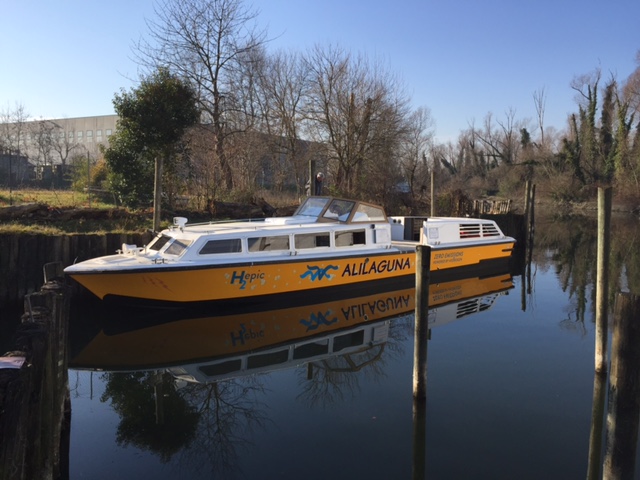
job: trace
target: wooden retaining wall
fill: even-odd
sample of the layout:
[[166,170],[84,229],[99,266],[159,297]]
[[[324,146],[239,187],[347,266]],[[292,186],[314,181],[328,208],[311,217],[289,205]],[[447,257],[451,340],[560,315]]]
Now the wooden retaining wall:
[[0,307],[19,304],[25,296],[38,290],[42,284],[43,274],[43,265],[53,262],[61,262],[64,267],[75,262],[98,256],[110,254],[121,248],[122,243],[143,245],[149,242],[152,235],[148,233],[138,234],[127,234],[109,233],[107,234],[50,236],[46,235],[22,235],[4,234],[0,235]]

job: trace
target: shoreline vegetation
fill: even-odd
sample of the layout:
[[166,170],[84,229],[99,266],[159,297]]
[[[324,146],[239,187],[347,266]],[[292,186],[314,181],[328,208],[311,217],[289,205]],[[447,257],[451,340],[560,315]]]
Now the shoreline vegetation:
[[[0,190],[0,234],[39,234],[52,235],[82,233],[125,233],[147,231],[152,228],[154,211],[150,208],[135,210],[117,206],[98,198],[89,198],[87,194],[66,190],[17,190],[10,193],[6,190]],[[173,216],[186,216],[193,222],[230,218],[258,218],[279,215],[290,215],[298,204],[298,199],[293,195],[284,195],[268,201],[261,197],[255,197],[244,202],[214,202],[207,211],[188,209],[173,210],[163,209],[161,228],[168,226]],[[597,201],[581,202],[561,202],[544,199],[536,199],[536,212],[545,215],[565,216],[572,215],[591,215],[597,212]],[[618,213],[637,214],[639,210],[624,204],[614,205],[613,211]],[[512,213],[521,212],[524,208],[520,199],[514,199]]]
[[[81,193],[65,190],[54,191],[48,190],[19,190],[11,192],[0,189],[0,234],[43,234],[47,235],[78,234],[129,233],[151,230],[153,223],[153,208],[131,209],[97,199],[89,199],[86,193]],[[163,208],[161,228],[168,226],[173,216],[186,216],[192,222],[203,222],[211,220],[229,218],[257,218],[278,215],[290,215],[298,206],[298,199],[291,196],[267,201],[263,198],[256,197],[243,202],[231,202],[213,201],[207,210],[200,210],[187,208],[172,210]]]

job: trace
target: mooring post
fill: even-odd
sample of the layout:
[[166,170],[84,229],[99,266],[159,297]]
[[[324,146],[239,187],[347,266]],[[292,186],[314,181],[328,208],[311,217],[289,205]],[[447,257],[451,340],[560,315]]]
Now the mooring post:
[[415,398],[414,396],[413,407],[413,434],[412,443],[413,447],[412,456],[412,480],[424,480],[426,477],[426,402]]
[[613,335],[611,349],[611,362],[609,394],[607,414],[607,431],[603,478],[610,479],[634,479],[634,474],[638,432],[639,417],[638,398],[640,398],[640,384],[638,372],[640,368],[640,351],[637,347],[640,343],[640,297],[627,293],[619,293],[615,303]]
[[435,173],[432,169],[430,179],[430,190],[431,212],[431,217],[434,217],[436,212],[435,207]]
[[431,247],[420,245],[416,247],[416,288],[414,342],[413,396],[413,459],[412,478],[416,480],[424,480],[426,471],[426,393],[427,371],[427,349],[429,330],[428,317]]
[[[69,398],[67,375],[67,356],[66,351],[68,304],[65,284],[55,281],[48,281],[39,292],[27,295],[24,299],[25,311],[16,335],[17,348],[24,353],[26,361],[7,391],[7,401],[3,406],[4,411],[0,419],[0,478],[57,478],[68,476],[68,461],[60,456],[60,448],[66,441],[63,430]],[[50,270],[45,268],[45,272],[55,276],[55,268]]]
[[[528,229],[528,222],[530,206],[531,196],[531,181],[527,180],[525,184],[524,210],[525,226]],[[526,233],[528,237],[528,231]]]
[[592,407],[591,428],[589,442],[589,454],[587,474],[587,480],[600,480],[601,478],[603,436],[604,418],[604,414],[606,395],[607,376],[606,372],[595,372],[594,377],[594,381]]
[[604,188],[600,187],[598,190],[598,222],[597,245],[597,268],[596,291],[596,311],[595,368],[595,372],[606,372],[607,368],[607,336],[608,324],[607,320],[608,304],[608,281],[609,261],[610,239],[610,219],[611,213],[612,191],[611,187]]
[[428,324],[428,307],[431,251],[430,246],[420,245],[416,247],[416,296],[414,346],[413,392],[414,398],[423,401],[426,399],[427,362]]
[[154,189],[153,214],[153,228],[154,232],[160,232],[161,212],[162,184],[163,166],[163,156],[161,155],[155,157]]

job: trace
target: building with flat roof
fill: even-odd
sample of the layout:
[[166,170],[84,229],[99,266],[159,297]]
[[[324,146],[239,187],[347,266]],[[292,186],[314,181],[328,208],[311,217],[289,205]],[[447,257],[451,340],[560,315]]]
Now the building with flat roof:
[[61,178],[73,159],[79,157],[86,157],[89,161],[94,162],[101,157],[100,146],[108,146],[109,137],[115,132],[118,115],[104,115],[100,116],[56,119],[46,119],[0,124],[0,184],[20,184],[26,181],[46,181],[50,178]]
[[108,146],[108,139],[115,131],[118,115],[105,115],[101,116],[34,120],[21,123],[0,124],[0,146],[4,152],[18,153],[29,158],[33,165],[50,165],[65,164],[74,156],[90,154],[94,159],[100,156],[99,145]]

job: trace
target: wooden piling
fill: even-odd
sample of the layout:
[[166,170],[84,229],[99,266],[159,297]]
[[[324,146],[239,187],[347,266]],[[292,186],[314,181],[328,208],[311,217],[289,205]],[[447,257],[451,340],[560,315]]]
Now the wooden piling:
[[601,480],[602,453],[604,424],[604,414],[606,395],[607,376],[605,372],[595,372],[594,377],[592,408],[591,426],[589,442],[589,457],[587,473],[587,480]]
[[607,319],[608,307],[608,288],[610,237],[610,224],[612,196],[612,191],[611,187],[604,188],[600,187],[598,190],[598,222],[597,247],[596,304],[595,372],[606,372],[607,368],[607,361],[608,323]]
[[615,306],[613,335],[611,349],[611,362],[609,396],[607,414],[607,431],[603,478],[610,480],[634,479],[634,474],[640,412],[640,378],[638,372],[640,368],[640,351],[637,347],[640,343],[640,297],[625,292],[617,295]]
[[435,217],[436,212],[435,207],[435,173],[432,169],[430,179],[430,193],[431,213],[431,217]]
[[418,399],[414,396],[413,407],[413,413],[412,448],[412,480],[422,480],[426,479],[426,402]]
[[69,404],[66,345],[68,317],[68,297],[64,283],[52,281],[45,284],[39,292],[28,295],[24,298],[25,312],[16,336],[17,348],[26,359],[21,369],[16,371],[8,383],[3,386],[3,403],[0,416],[0,480],[53,479],[63,477],[68,473],[68,463],[60,458],[60,446],[64,444],[63,425],[69,425],[66,421]]
[[427,363],[428,323],[428,307],[431,251],[430,247],[423,245],[418,245],[416,249],[416,298],[414,340],[413,394],[415,399],[422,401],[426,400]]

